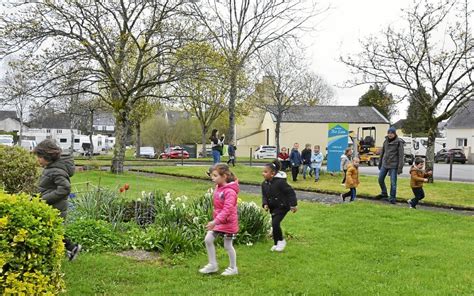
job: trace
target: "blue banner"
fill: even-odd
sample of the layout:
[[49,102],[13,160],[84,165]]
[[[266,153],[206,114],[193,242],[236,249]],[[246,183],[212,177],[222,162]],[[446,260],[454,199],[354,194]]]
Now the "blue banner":
[[328,126],[328,130],[327,165],[327,170],[330,172],[336,172],[340,171],[340,158],[343,153],[348,146],[348,134],[349,123],[329,123]]

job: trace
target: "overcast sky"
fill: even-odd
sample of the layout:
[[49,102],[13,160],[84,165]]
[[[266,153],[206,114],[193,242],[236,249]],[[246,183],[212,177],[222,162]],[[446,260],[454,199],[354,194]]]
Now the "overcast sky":
[[[348,68],[338,60],[341,55],[352,54],[356,55],[360,51],[359,40],[371,34],[376,34],[389,25],[394,24],[403,25],[401,8],[408,8],[414,0],[399,0],[395,1],[383,0],[321,0],[322,6],[330,4],[330,10],[314,20],[315,31],[305,33],[302,41],[305,45],[307,54],[312,64],[311,68],[326,79],[328,83],[334,86],[338,105],[357,105],[359,97],[366,92],[369,86],[362,86],[351,88],[343,88],[335,87],[342,85],[344,81],[351,78]],[[404,102],[399,105],[399,114],[395,115],[392,122],[405,117],[408,104]],[[394,89],[389,86],[388,90],[397,95],[405,95],[398,89]],[[0,75],[4,68],[0,63]],[[0,0],[3,5],[6,0]],[[5,9],[0,4],[0,10]]]
[[[352,54],[356,55],[360,51],[359,40],[371,34],[376,34],[389,25],[394,24],[400,25],[403,23],[401,19],[402,15],[401,9],[411,6],[412,0],[383,1],[377,0],[330,0],[331,9],[315,21],[318,30],[305,36],[303,42],[308,46],[307,53],[311,60],[314,71],[326,78],[330,85],[340,85],[351,76],[347,67],[338,60],[341,55]],[[368,86],[360,86],[353,88],[335,88],[338,105],[357,105],[361,95],[367,91]],[[399,108],[400,112],[393,119],[404,118],[408,104],[402,103]],[[402,95],[401,91],[388,86],[388,90],[396,94]]]

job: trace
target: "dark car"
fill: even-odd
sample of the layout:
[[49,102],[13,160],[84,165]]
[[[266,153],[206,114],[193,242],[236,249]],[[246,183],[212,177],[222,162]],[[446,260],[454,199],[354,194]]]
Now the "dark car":
[[437,164],[439,162],[444,162],[449,163],[450,161],[450,155],[454,156],[453,157],[453,162],[459,162],[463,164],[467,161],[466,157],[463,150],[462,149],[458,149],[454,148],[456,149],[443,149],[438,152],[435,156],[434,160]]
[[184,159],[188,159],[189,157],[189,153],[183,148],[179,146],[175,146],[175,147],[166,148],[164,152],[160,154],[160,158],[165,159],[179,159],[183,158]]

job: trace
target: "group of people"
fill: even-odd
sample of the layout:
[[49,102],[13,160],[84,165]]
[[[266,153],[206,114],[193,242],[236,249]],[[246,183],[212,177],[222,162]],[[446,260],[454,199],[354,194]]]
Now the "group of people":
[[[291,167],[293,180],[296,181],[300,166],[303,165],[303,178],[306,178],[307,170],[318,181],[322,162],[324,158],[317,144],[311,151],[311,145],[307,144],[301,154],[298,150],[299,144],[295,143],[289,156],[284,148],[273,162],[265,164],[262,171],[262,207],[271,213],[273,244],[270,250],[280,252],[285,249],[286,244],[281,227],[281,222],[289,211],[297,212],[297,200],[295,192],[288,182],[284,168]],[[209,174],[216,187],[213,196],[213,220],[208,222],[206,226],[207,232],[204,240],[208,255],[208,264],[198,271],[204,274],[213,273],[218,271],[214,241],[219,236],[224,237],[224,247],[229,257],[229,265],[221,275],[229,276],[238,274],[236,253],[232,243],[239,230],[237,206],[237,196],[239,192],[239,186],[238,179],[230,169],[229,165],[217,162],[209,169]],[[71,189],[70,177],[74,174],[74,163],[71,157],[61,155],[61,149],[53,140],[45,140],[34,148],[33,153],[37,156],[38,162],[44,169],[39,182],[39,191],[41,198],[53,207],[59,210],[63,218],[67,216],[68,204],[67,200]],[[403,164],[403,144],[397,136],[394,128],[390,128],[383,145],[381,154],[379,181],[381,192],[379,196],[388,198],[390,202],[395,203],[397,175],[402,172]],[[359,176],[358,169],[360,161],[357,157],[352,157],[352,150],[347,148],[341,159],[341,169],[344,173],[343,183],[349,191],[341,195],[344,202],[348,196],[352,202],[356,197],[356,189],[359,184]],[[408,202],[410,208],[415,208],[419,201],[424,198],[423,183],[427,182],[431,173],[423,170],[425,160],[417,158],[410,170],[411,180],[411,185],[414,195]],[[81,250],[81,246],[65,238],[64,242],[69,260],[74,260]],[[212,132],[213,150],[213,156],[220,162],[220,152],[213,147],[222,144],[224,137],[219,138],[217,130]],[[390,197],[384,182],[387,173],[391,177]]]

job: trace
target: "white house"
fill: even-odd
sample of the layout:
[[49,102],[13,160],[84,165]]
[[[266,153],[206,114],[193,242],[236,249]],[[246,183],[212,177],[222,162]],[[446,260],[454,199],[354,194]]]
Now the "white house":
[[470,163],[474,163],[474,100],[469,100],[467,104],[456,112],[448,121],[446,125],[447,148],[462,148],[464,151]]
[[15,111],[0,111],[0,131],[8,132],[12,132],[19,131],[20,129],[20,122],[17,116]]
[[115,132],[115,119],[112,113],[98,113],[98,114],[94,116],[93,124],[94,132],[97,134],[105,134],[111,136],[113,136]]

